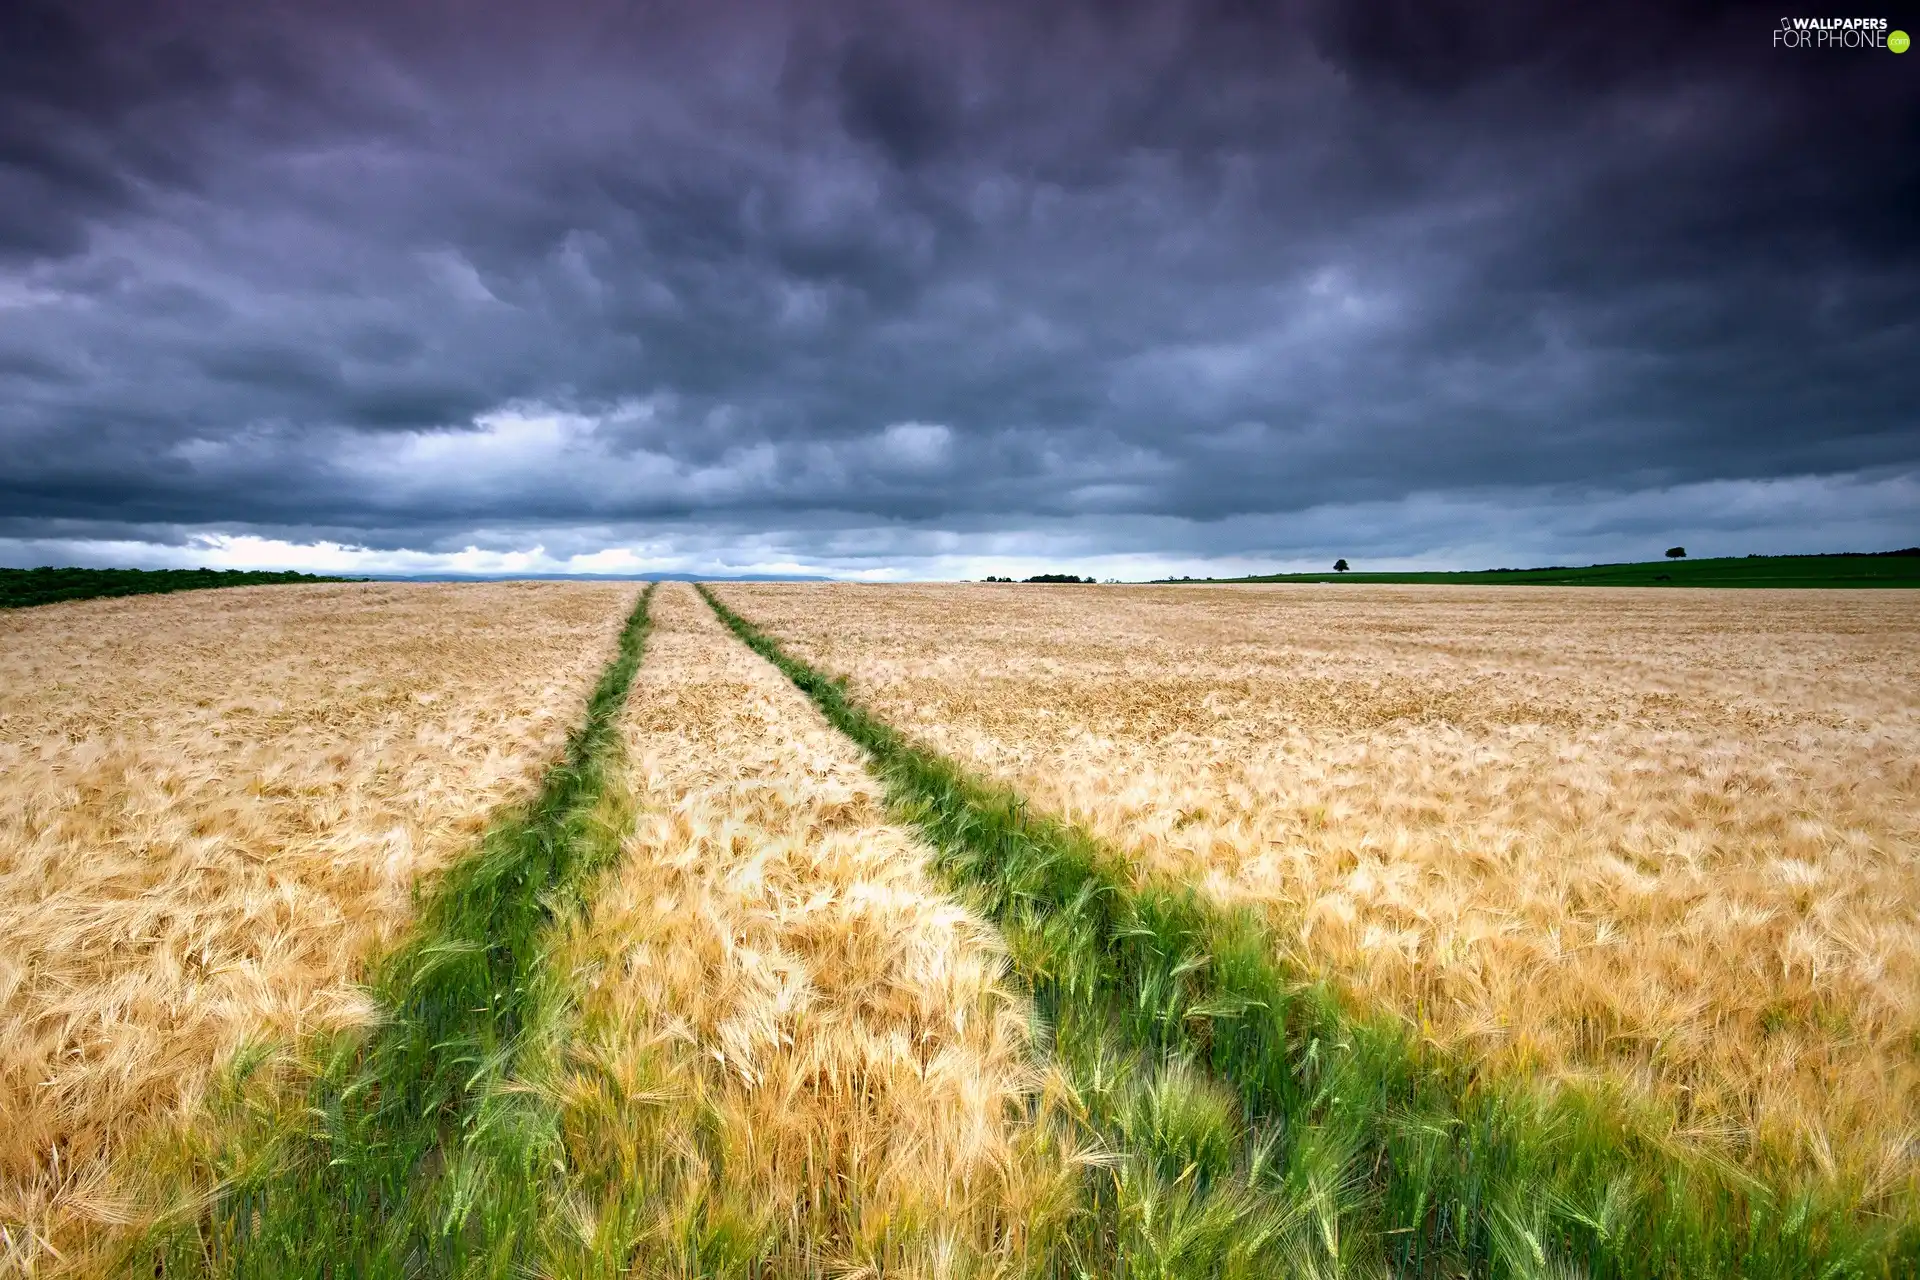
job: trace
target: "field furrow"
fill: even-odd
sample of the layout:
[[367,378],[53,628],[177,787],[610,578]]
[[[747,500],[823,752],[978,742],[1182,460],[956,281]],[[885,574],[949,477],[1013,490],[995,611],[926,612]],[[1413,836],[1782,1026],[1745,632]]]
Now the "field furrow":
[[288,586],[62,605],[0,615],[0,933],[8,942],[0,968],[0,1221],[7,1267],[30,1272],[50,1264],[56,1246],[81,1271],[102,1236],[145,1219],[155,1207],[142,1175],[190,1142],[213,1086],[245,1043],[311,1043],[370,1023],[377,1010],[357,981],[367,960],[391,945],[414,915],[415,887],[469,848],[498,808],[527,798],[581,716],[589,687],[613,651],[631,586],[505,584],[494,586]]
[[1848,1176],[1864,1198],[1915,1195],[1920,1149],[1920,851],[1920,599],[1901,593],[1830,595],[1277,588],[1061,590],[731,587],[729,597],[905,730],[1128,850],[1140,871],[1198,885],[1221,901],[1257,903],[1279,924],[1295,960],[1402,1016],[1417,1033],[1496,1067],[1623,1090],[1669,1114],[1676,1134],[1782,1176]]
[[312,1047],[297,1064],[309,1077],[297,1112],[281,1104],[289,1090],[257,1089],[248,1071],[229,1081],[199,1170],[210,1184],[208,1212],[164,1228],[141,1245],[138,1262],[158,1275],[268,1280],[289,1275],[506,1280],[525,1274],[555,1207],[562,1161],[556,1112],[528,1076],[545,1070],[571,1029],[572,988],[551,962],[555,927],[583,910],[600,871],[614,858],[625,819],[616,779],[622,759],[616,723],[644,650],[651,589],[634,606],[566,750],[531,803],[499,813],[476,848],[448,868],[431,887],[405,943],[379,961],[368,983],[379,1021],[370,1033]]
[[554,1269],[569,1274],[703,1275],[753,1265],[785,1274],[963,1274],[1006,1267],[1050,1221],[1071,1169],[1042,1155],[1022,1121],[1042,1082],[1029,1054],[1025,1005],[1005,982],[1005,956],[992,930],[928,881],[924,846],[889,819],[857,748],[833,731],[777,672],[730,637],[688,587],[664,586],[655,604],[653,640],[624,721],[635,827],[593,910],[557,953],[578,981],[579,1026],[557,1088],[575,1187],[571,1237],[557,1243]]
[[[1246,974],[1247,923],[1234,918],[1233,902],[1263,906],[1273,925],[1255,947],[1351,982],[1356,975],[1294,939],[1302,916],[1272,910],[1279,893],[1242,893],[1182,841],[1165,839],[1167,788],[1186,811],[1175,831],[1194,825],[1201,851],[1243,834],[1230,824],[1250,806],[1285,807],[1248,780],[1283,777],[1273,754],[1300,768],[1300,707],[1283,704],[1287,690],[1232,675],[1258,660],[1281,666],[1288,654],[1259,635],[1261,600],[1216,600],[1197,609],[1216,647],[1192,654],[1170,677],[1206,684],[1205,662],[1222,669],[1221,684],[1184,700],[1137,692],[1163,675],[1154,660],[1169,642],[1157,629],[1182,637],[1183,617],[1156,613],[1140,592],[963,593],[969,589],[742,588],[726,592],[833,670],[848,672],[857,694],[917,739],[954,746],[967,769],[987,765],[1000,777],[1030,782],[1049,807],[1081,817],[1108,839],[1103,843],[1047,820],[1029,821],[1019,797],[983,788],[846,702],[841,686],[792,668],[824,708],[884,759],[889,781],[920,797],[958,868],[990,884],[1015,914],[1050,901],[1041,914],[1081,918],[1143,996],[1155,983],[1152,957],[1127,960],[1130,949],[1189,951],[1190,973],[1205,975],[1225,952]],[[1598,1274],[1663,1274],[1678,1265],[1689,1274],[1820,1274],[1828,1266],[1859,1267],[1862,1274],[1896,1274],[1920,1246],[1910,1223],[1900,1244],[1871,1215],[1876,1203],[1901,1214],[1906,1105],[1898,1086],[1913,1047],[1885,1034],[1854,1079],[1893,1078],[1872,1100],[1872,1131],[1843,1137],[1882,1155],[1868,1177],[1833,1158],[1802,1178],[1759,1160],[1774,1188],[1751,1183],[1723,1153],[1731,1147],[1747,1160],[1766,1155],[1754,1133],[1690,1133],[1634,1102],[1665,1083],[1597,1075],[1603,1088],[1534,1094],[1536,1082],[1573,1076],[1546,1063],[1478,1052],[1485,1047],[1460,1034],[1414,1037],[1322,1000],[1280,995],[1269,1006],[1290,1005],[1287,1046],[1262,1080],[1260,1056],[1229,1053],[1226,1067],[1249,1100],[1377,1143],[1374,1176],[1388,1219],[1415,1209],[1416,1217],[1382,1229],[1401,1246],[1428,1233],[1444,1247],[1448,1231],[1421,1225],[1421,1183],[1468,1214],[1452,1244],[1489,1265],[1533,1239],[1545,1266],[1560,1248]],[[1872,615],[1838,627],[1833,616],[1812,609],[1800,629],[1836,635],[1827,654],[1775,643],[1772,668],[1741,673],[1750,701],[1679,705],[1670,733],[1690,726],[1699,737],[1719,733],[1723,751],[1741,748],[1726,724],[1758,717],[1756,690],[1804,696],[1812,672],[1850,702],[1853,719],[1826,741],[1853,745],[1856,793],[1815,810],[1820,817],[1874,824],[1881,835],[1832,852],[1854,852],[1874,890],[1846,905],[1880,913],[1881,943],[1896,950],[1910,915],[1898,909],[1903,851],[1911,848],[1899,798],[1912,788],[1911,765],[1884,751],[1914,724],[1896,681],[1908,657],[1879,630],[1889,622]],[[1319,730],[1331,721],[1381,738],[1396,731],[1381,705],[1411,702],[1452,692],[1461,705],[1428,717],[1444,721],[1479,715],[1501,724],[1500,683],[1461,695],[1451,653],[1404,644],[1400,671],[1377,671],[1325,700]],[[1692,868],[1708,896],[1717,877],[1743,890],[1766,878],[1737,875],[1739,862],[1768,859],[1764,817],[1759,832],[1728,823],[1715,858]],[[1641,634],[1615,662],[1663,693],[1645,667],[1679,660],[1688,649],[1646,644],[1670,619],[1632,615],[1614,600],[1608,626],[1639,625]],[[1523,693],[1578,681],[1596,665],[1596,629],[1569,628],[1569,665],[1543,674],[1536,654]],[[1212,1043],[1222,1023],[1204,976],[1181,998],[1177,965],[1161,988],[1172,1006],[1199,998],[1208,1027],[1193,1049]],[[1288,1089],[1328,1074],[1328,1058],[1342,1058],[1336,1092],[1318,1100],[1287,1097]],[[1122,792],[1148,812],[1141,831],[1130,830],[1099,800]],[[1475,884],[1479,910],[1519,915],[1499,894],[1513,887],[1489,876]],[[1793,972],[1768,973],[1764,936],[1758,945],[1762,1000],[1792,989]],[[1088,914],[1063,868],[1083,866],[1081,891],[1118,904]],[[1793,630],[1764,617],[1713,621],[1725,631]],[[1682,772],[1668,814],[1679,823],[1699,776]],[[1361,646],[1368,638],[1351,617],[1321,646]],[[1527,671],[1509,636],[1474,646]],[[1204,885],[1215,905],[1164,894],[1181,883]],[[1588,819],[1608,819],[1605,777],[1589,798]],[[1834,1037],[1828,1059],[1841,1066],[1861,1042]],[[1815,1037],[1829,1030],[1790,1010],[1782,1022]],[[1696,999],[1752,998],[1749,990],[1706,987]],[[1802,896],[1802,916],[1831,928],[1833,916]],[[1683,949],[1711,931],[1711,913],[1700,913],[1705,923],[1677,939]],[[1506,1204],[1490,1191],[1516,1178],[1522,1199]],[[1435,639],[1463,634],[1458,618],[1437,619]],[[1451,979],[1445,953],[1415,963]],[[1419,627],[1400,600],[1390,612],[1403,630]],[[1442,1145],[1422,1152],[1422,1111]],[[1634,943],[1647,950],[1645,923],[1629,916],[1612,928],[1642,927]],[[1605,708],[1575,707],[1568,714],[1604,721]],[[1502,978],[1497,966],[1468,954],[1484,977]],[[1574,862],[1561,875],[1576,884],[1591,868]],[[1227,720],[1218,737],[1208,741],[1197,726]],[[1671,961],[1671,955],[1640,956],[1643,971]],[[1722,957],[1701,959],[1700,989]],[[1387,772],[1374,786],[1409,785],[1407,777]],[[1554,920],[1543,928],[1589,926],[1591,919]],[[1557,975],[1542,964],[1533,975],[1550,988]],[[1131,721],[1120,712],[1137,701],[1148,714]],[[1762,735],[1751,756],[1779,750]],[[1245,612],[1255,619],[1236,633],[1229,628]],[[1770,654],[1749,637],[1748,658]],[[1182,608],[1193,610],[1193,591],[1180,592]],[[1712,670],[1696,656],[1689,676]],[[1613,962],[1628,968],[1636,957],[1629,950]],[[1407,1179],[1409,1161],[1428,1172]],[[1656,843],[1670,831],[1640,832]],[[1490,804],[1496,819],[1513,814]],[[1061,802],[1063,789],[1082,803]],[[1910,949],[1893,962],[1911,964]]]

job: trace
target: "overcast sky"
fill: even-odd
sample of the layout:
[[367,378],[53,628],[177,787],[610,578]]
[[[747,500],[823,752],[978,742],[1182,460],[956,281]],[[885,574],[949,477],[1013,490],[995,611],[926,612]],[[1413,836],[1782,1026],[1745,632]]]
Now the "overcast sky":
[[[1310,567],[1495,566],[1655,557],[1677,541],[1696,554],[1883,549],[1920,543],[1920,51],[1775,48],[1776,11],[1683,6],[1114,0],[749,4],[720,0],[11,2],[0,7],[0,563],[261,566],[380,571],[667,571],[949,578],[1059,570],[1120,577]],[[1920,13],[1866,8],[1916,32]]]

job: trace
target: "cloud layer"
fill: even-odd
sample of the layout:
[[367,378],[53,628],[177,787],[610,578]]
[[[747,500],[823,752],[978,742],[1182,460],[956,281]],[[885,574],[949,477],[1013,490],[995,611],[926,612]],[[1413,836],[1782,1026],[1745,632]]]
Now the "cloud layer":
[[1772,49],[1770,20],[1736,10],[1615,5],[1591,14],[1489,4],[721,4],[43,5],[33,0],[0,30],[0,561],[222,562],[236,554],[303,566],[683,569],[950,575],[1075,562],[1141,572],[1317,563],[1337,553],[1381,563],[1506,563],[1654,553],[1687,531],[1704,551],[1869,549],[1919,540],[1920,165],[1920,81],[1887,52]]

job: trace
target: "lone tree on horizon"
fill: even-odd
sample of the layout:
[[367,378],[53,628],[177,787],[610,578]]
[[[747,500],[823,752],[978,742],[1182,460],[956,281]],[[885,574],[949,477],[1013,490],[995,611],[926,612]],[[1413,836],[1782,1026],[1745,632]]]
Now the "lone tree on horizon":
[[1675,546],[1666,550],[1665,555],[1668,559],[1676,559],[1685,558],[1687,553],[1684,547],[1680,546]]
[[1349,566],[1347,561],[1343,558],[1336,560],[1334,567],[1335,572],[1345,572],[1349,571]]

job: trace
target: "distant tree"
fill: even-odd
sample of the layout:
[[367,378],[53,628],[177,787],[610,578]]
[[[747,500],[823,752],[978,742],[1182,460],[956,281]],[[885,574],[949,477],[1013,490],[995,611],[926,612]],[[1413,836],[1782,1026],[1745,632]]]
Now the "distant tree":
[[1667,558],[1674,559],[1686,558],[1687,553],[1684,547],[1680,546],[1675,546],[1666,550],[1665,555]]
[[1334,571],[1343,573],[1349,571],[1349,566],[1346,560],[1343,558],[1336,561],[1334,567]]

